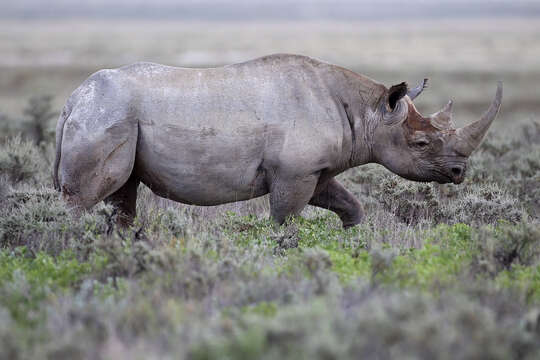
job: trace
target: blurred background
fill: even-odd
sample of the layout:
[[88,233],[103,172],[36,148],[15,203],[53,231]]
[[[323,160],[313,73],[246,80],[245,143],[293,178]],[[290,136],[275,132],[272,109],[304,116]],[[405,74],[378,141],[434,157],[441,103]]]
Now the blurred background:
[[157,0],[153,1],[133,0],[19,0],[0,2],[0,120],[19,118],[31,96],[52,95],[52,110],[59,111],[69,94],[89,75],[102,68],[116,67],[138,61],[149,61],[178,66],[209,67],[243,61],[267,54],[281,52],[303,54],[341,65],[389,85],[405,81],[414,86],[425,77],[430,78],[430,89],[416,101],[421,112],[434,113],[450,99],[454,99],[457,124],[462,124],[477,118],[488,105],[494,93],[497,79],[504,80],[505,94],[502,111],[495,126],[503,127],[536,117],[540,108],[539,92],[540,76],[540,2],[514,0],[480,1],[440,0],[436,1],[294,0],[200,0]]

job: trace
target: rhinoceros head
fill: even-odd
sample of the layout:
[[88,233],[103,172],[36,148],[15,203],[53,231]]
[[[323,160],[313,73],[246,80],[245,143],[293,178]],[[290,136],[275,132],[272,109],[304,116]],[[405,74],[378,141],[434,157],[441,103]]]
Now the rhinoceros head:
[[421,116],[412,101],[424,87],[408,90],[406,83],[402,83],[391,87],[384,96],[379,106],[378,115],[381,119],[376,127],[374,136],[373,153],[376,161],[402,177],[417,181],[435,181],[439,183],[461,183],[464,178],[468,158],[471,154],[480,144],[489,127],[495,118],[500,108],[502,97],[502,83],[499,82],[495,98],[489,108],[479,120],[461,128],[456,128],[452,120],[452,105],[451,101],[441,110],[428,117]]

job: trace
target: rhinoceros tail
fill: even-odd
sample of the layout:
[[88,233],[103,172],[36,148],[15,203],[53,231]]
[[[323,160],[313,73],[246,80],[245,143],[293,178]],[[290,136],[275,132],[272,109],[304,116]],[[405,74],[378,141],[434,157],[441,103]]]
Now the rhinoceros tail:
[[72,109],[68,99],[68,103],[64,107],[62,112],[58,120],[56,129],[55,162],[54,160],[53,178],[54,188],[58,191],[60,191],[60,184],[58,176],[58,172],[61,156],[61,150],[63,134],[64,125],[66,121],[69,117]]

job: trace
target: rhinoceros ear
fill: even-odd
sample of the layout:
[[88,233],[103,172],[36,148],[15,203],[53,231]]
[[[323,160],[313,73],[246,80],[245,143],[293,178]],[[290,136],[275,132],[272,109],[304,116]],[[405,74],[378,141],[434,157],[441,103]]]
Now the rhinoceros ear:
[[395,85],[394,85],[389,89],[387,97],[387,104],[391,111],[395,111],[396,105],[400,99],[407,95],[408,89],[407,83],[406,82],[402,82],[402,83]]
[[407,104],[403,101],[399,102],[407,93],[408,89],[407,84],[404,82],[397,85],[390,87],[384,101],[382,105],[382,113],[383,123],[386,125],[394,125],[402,122],[407,118],[408,108]]

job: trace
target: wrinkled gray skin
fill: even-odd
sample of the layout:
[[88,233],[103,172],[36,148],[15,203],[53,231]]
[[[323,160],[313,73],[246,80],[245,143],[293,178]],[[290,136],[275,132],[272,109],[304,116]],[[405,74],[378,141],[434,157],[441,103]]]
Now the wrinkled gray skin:
[[303,56],[278,54],[220,68],[200,69],[177,68],[149,63],[139,63],[112,70],[102,70],[89,77],[69,98],[57,124],[56,157],[54,173],[55,186],[75,210],[87,209],[104,200],[115,205],[120,212],[123,224],[130,224],[135,214],[137,187],[141,181],[159,196],[187,204],[214,205],[250,199],[270,193],[271,217],[280,224],[292,215],[296,215],[308,204],[328,209],[338,214],[346,227],[358,224],[363,216],[361,204],[333,177],[349,168],[372,162],[382,164],[396,174],[412,180],[460,183],[463,179],[468,155],[477,147],[498,110],[502,94],[500,86],[496,99],[482,120],[461,129],[453,129],[449,108],[424,119],[411,102],[425,87],[425,83],[410,91],[404,83],[389,88],[348,70]]

